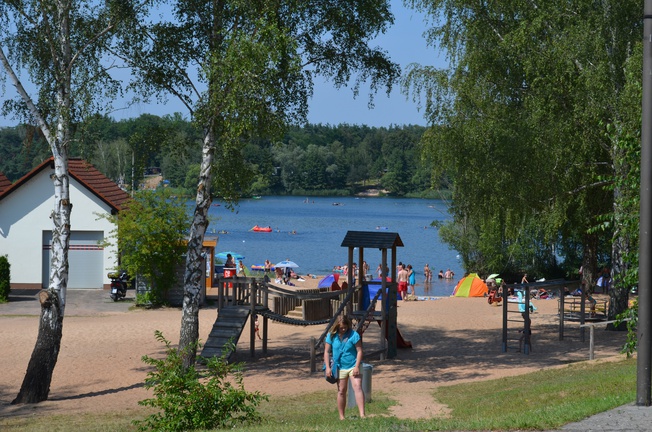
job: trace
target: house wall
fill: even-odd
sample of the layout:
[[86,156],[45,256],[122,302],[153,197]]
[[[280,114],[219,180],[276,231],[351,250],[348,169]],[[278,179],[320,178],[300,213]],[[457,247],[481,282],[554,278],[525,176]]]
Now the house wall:
[[[54,229],[50,217],[54,204],[54,187],[49,176],[53,171],[43,170],[0,202],[0,255],[7,255],[11,266],[11,276],[12,288],[40,288],[42,284],[42,277],[44,265],[44,258],[43,238]],[[87,189],[71,178],[70,183],[70,196],[73,207],[71,214],[71,231],[75,231],[100,232],[105,239],[115,226],[105,219],[98,219],[97,214],[107,214],[111,209]],[[116,248],[112,246],[103,250],[102,268],[102,286],[86,287],[89,288],[103,288],[111,283],[105,274],[115,267]],[[69,272],[71,277],[76,270],[72,264]]]

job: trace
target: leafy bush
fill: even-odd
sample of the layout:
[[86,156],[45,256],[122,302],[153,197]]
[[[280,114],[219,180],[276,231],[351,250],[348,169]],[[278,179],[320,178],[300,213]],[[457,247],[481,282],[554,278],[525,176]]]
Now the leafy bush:
[[620,314],[617,315],[614,325],[615,327],[619,327],[624,322],[626,322],[628,334],[627,335],[627,339],[621,351],[629,357],[638,351],[638,337],[637,333],[638,319],[638,297],[629,308]]
[[128,274],[147,280],[151,285],[149,299],[154,306],[165,302],[166,294],[177,282],[176,268],[183,262],[183,253],[186,249],[184,238],[187,229],[190,224],[190,216],[184,199],[172,196],[168,190],[161,189],[154,191],[142,191],[137,193],[127,209],[121,211],[119,215],[108,217],[117,227],[106,240],[108,244],[117,243],[120,257],[119,267],[127,270]]
[[0,302],[3,303],[8,301],[8,297],[11,289],[10,266],[10,264],[6,255],[0,257]]
[[[194,365],[184,370],[183,363],[184,353],[170,346],[170,342],[165,339],[160,331],[155,331],[156,339],[165,344],[167,356],[162,359],[156,359],[143,355],[143,362],[155,367],[155,371],[149,373],[145,383],[146,389],[154,388],[154,397],[140,401],[140,405],[157,408],[162,411],[154,414],[141,421],[133,421],[140,431],[154,430],[183,431],[199,429],[232,428],[238,425],[256,423],[261,419],[255,408],[268,397],[258,392],[250,393],[246,392],[243,385],[242,364],[231,364],[227,362],[228,352],[218,358],[203,359],[206,363],[206,371],[199,373]],[[228,351],[234,348],[232,344]],[[195,350],[196,346],[189,349]]]

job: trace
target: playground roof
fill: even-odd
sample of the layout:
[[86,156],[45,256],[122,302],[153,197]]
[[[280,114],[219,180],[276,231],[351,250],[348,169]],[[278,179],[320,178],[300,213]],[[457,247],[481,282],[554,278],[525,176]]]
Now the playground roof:
[[357,231],[348,231],[340,246],[345,247],[374,248],[383,249],[390,249],[394,247],[403,247],[404,245],[398,233],[390,232],[379,232]]

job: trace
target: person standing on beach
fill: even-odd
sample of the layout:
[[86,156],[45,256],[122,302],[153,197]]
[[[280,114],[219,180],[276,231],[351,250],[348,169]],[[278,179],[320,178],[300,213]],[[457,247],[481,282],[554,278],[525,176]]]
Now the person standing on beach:
[[238,271],[237,275],[243,277],[247,275],[246,272],[247,274],[246,268],[241,260],[240,259],[238,266]]
[[404,264],[400,264],[400,269],[397,276],[398,286],[398,293],[400,294],[403,301],[407,301],[408,278],[408,273],[406,269]]
[[408,295],[410,290],[413,296],[416,296],[415,290],[416,280],[416,274],[411,264],[408,264],[407,268],[408,274]]
[[337,363],[339,374],[337,384],[338,391],[337,396],[337,403],[340,420],[344,420],[346,407],[348,384],[350,378],[360,418],[365,418],[365,399],[362,387],[362,382],[361,365],[363,356],[362,343],[360,335],[352,329],[352,323],[350,318],[345,315],[340,315],[329,331],[324,342],[324,363],[326,367],[326,376],[332,373],[329,353],[332,348],[332,354],[333,358]]

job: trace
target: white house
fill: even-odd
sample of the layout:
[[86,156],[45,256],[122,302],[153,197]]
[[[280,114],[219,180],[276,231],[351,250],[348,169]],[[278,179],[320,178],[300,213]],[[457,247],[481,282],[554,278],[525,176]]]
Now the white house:
[[[54,172],[53,158],[49,158],[12,185],[0,174],[0,255],[7,255],[11,266],[11,285],[13,289],[39,289],[49,285],[50,250],[52,235],[52,221],[50,217],[54,207],[54,188],[50,177]],[[72,157],[69,161],[71,211],[71,233],[69,255],[69,275],[68,288],[107,288],[110,284],[107,273],[115,268],[117,253],[115,246],[104,248],[97,243],[107,238],[114,227],[106,218],[98,218],[99,214],[116,214],[130,199],[129,195],[87,162]]]

